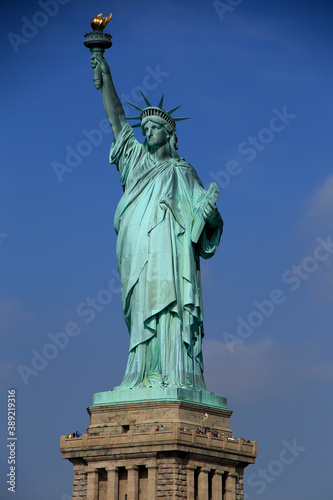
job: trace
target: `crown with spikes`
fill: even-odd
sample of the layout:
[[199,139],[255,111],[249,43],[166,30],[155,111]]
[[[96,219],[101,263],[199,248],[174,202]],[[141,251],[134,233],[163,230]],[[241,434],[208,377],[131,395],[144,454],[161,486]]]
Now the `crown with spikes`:
[[176,129],[176,124],[175,122],[183,120],[189,119],[189,117],[181,117],[175,118],[171,116],[173,112],[180,108],[180,105],[168,111],[162,109],[164,97],[163,94],[157,107],[152,106],[151,104],[141,91],[140,92],[143,98],[148,107],[146,108],[142,108],[127,101],[124,101],[128,104],[139,111],[140,111],[140,116],[126,118],[129,120],[140,120],[140,123],[134,124],[132,128],[141,126],[141,122],[147,117],[156,116],[162,119],[168,123],[172,128],[174,132]]

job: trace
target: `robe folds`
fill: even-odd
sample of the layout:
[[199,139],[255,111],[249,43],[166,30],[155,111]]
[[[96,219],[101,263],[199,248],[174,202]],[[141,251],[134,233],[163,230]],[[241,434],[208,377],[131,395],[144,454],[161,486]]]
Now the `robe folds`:
[[117,389],[124,389],[157,386],[172,386],[205,390],[201,343],[203,335],[203,316],[199,257],[210,258],[216,252],[222,232],[223,224],[221,217],[214,228],[205,226],[197,243],[192,243],[191,234],[194,218],[200,208],[206,193],[194,168],[182,158],[172,158],[154,163],[148,150],[135,139],[132,128],[126,123],[120,136],[111,146],[110,163],[117,165],[124,192],[116,211],[114,221],[117,238],[117,259],[121,282],[122,304],[124,316],[130,335],[129,355],[124,380]]

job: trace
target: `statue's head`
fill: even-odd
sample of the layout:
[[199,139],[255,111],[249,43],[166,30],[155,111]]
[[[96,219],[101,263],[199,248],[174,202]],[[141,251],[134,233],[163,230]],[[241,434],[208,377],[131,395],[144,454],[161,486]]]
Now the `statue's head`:
[[147,123],[153,123],[165,131],[166,137],[166,143],[169,143],[170,152],[173,156],[178,157],[177,151],[177,137],[175,133],[176,129],[176,121],[184,120],[189,118],[174,118],[171,116],[173,112],[177,110],[180,106],[178,106],[168,111],[163,110],[162,108],[164,96],[163,95],[157,107],[152,106],[145,96],[141,93],[148,107],[143,109],[128,102],[131,106],[140,111],[140,116],[127,118],[130,119],[139,119],[141,123],[134,125],[133,127],[141,126],[143,134],[146,136],[145,146],[150,150],[149,142],[147,139]]
[[167,126],[171,133],[176,131],[176,125],[175,121],[169,113],[158,107],[150,106],[142,110],[140,117],[141,121],[141,127],[143,128],[147,120],[152,119],[156,120],[156,121],[165,126]]
[[[177,150],[178,149],[177,142],[177,137],[175,133],[176,126],[172,118],[165,111],[155,108],[147,108],[142,112],[141,127],[143,134],[146,138],[145,145],[149,151],[154,146],[163,146],[168,143],[170,152],[173,156],[178,157]],[[152,111],[155,109],[160,113],[153,114]]]

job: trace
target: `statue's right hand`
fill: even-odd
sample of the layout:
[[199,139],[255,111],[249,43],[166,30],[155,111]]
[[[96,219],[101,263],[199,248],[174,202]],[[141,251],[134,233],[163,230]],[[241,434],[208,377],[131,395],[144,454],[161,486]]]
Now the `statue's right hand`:
[[95,56],[91,56],[91,65],[94,70],[97,67],[98,63],[98,62]]
[[101,70],[103,76],[105,75],[109,75],[110,73],[110,69],[107,62],[106,61],[103,57],[98,57],[94,55],[92,55],[91,58],[91,65],[94,70],[99,66]]

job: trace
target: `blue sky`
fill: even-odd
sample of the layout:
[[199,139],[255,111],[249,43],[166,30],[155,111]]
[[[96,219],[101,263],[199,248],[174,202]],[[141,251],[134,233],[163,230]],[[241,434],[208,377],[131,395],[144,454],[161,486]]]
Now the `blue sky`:
[[[329,1],[266,1],[252,0],[216,2],[207,1],[101,1],[95,8],[90,1],[54,0],[52,14],[39,15],[45,2],[13,2],[2,7],[1,26],[2,67],[1,104],[3,123],[1,138],[0,256],[1,268],[0,325],[2,344],[0,367],[2,398],[0,426],[5,437],[7,389],[17,389],[18,433],[17,500],[67,500],[71,494],[73,473],[71,464],[60,457],[59,436],[77,430],[84,432],[89,422],[85,408],[91,404],[93,393],[110,389],[119,384],[124,373],[129,340],[122,314],[118,285],[113,216],[122,191],[116,169],[107,163],[112,134],[106,127],[101,95],[93,86],[89,52],[82,43],[92,17],[100,11],[115,15],[108,27],[113,36],[113,47],[106,53],[119,95],[141,106],[139,88],[156,104],[164,92],[167,109],[182,104],[179,113],[192,119],[178,124],[179,154],[196,168],[205,186],[215,179],[221,190],[218,205],[226,224],[218,254],[202,265],[205,322],[204,357],[207,388],[228,398],[233,435],[258,440],[258,463],[247,469],[245,479],[246,500],[330,500],[332,487],[324,465],[330,461],[332,400],[333,212],[332,131],[332,33],[333,7]],[[54,342],[51,336],[70,328],[71,321],[79,325],[64,348],[48,348],[51,359],[40,361],[39,369],[21,376],[18,366],[32,368],[33,357]],[[111,281],[112,297],[89,321],[79,313],[90,298],[103,297],[103,291]],[[10,498],[3,481],[8,470],[6,442],[1,440],[1,498]],[[288,464],[282,460],[290,446],[294,454]]]

